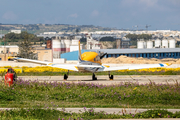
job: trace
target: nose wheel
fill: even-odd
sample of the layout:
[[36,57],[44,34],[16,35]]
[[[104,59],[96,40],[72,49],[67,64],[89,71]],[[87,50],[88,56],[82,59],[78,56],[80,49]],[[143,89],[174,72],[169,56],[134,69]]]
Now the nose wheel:
[[68,77],[69,73],[69,69],[67,74],[64,74],[64,81],[66,81]]
[[96,78],[94,73],[93,72],[92,79],[93,80],[97,80],[97,76]]
[[110,75],[110,71],[109,73],[109,80],[113,80],[113,75]]

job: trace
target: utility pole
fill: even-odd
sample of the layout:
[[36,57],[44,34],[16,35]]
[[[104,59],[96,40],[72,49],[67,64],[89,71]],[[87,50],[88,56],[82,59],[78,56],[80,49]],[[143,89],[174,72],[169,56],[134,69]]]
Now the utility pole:
[[146,23],[145,29],[146,27],[146,31],[148,31],[148,28],[152,26],[151,25],[147,25]]
[[2,29],[2,24],[1,26],[1,38],[3,42],[3,40]]
[[136,27],[136,31],[138,31],[138,25],[133,26]]
[[4,51],[5,53],[4,57],[4,61],[6,61],[6,48],[5,43],[6,45],[6,39],[4,34]]

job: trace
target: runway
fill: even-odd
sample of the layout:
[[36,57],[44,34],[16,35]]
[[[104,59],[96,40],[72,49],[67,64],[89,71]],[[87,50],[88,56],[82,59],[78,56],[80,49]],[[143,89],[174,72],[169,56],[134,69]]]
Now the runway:
[[124,82],[138,82],[140,84],[146,84],[152,82],[154,82],[158,84],[177,84],[177,82],[180,83],[180,75],[130,75],[114,75],[114,80],[110,81],[108,75],[97,75],[97,80],[92,80],[92,76],[88,75],[89,76],[75,76],[73,75],[68,77],[68,80],[66,81],[63,80],[63,76],[62,75],[60,76],[18,76],[18,78],[20,78],[24,80],[30,80],[34,81],[34,80],[50,82],[56,81],[59,82],[81,82],[90,83],[107,84],[116,84]]

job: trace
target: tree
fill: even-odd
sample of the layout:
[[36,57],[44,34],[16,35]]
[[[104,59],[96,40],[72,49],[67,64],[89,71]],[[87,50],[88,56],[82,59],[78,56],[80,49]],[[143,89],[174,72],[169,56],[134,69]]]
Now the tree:
[[23,31],[19,34],[14,33],[10,33],[6,34],[6,40],[9,42],[13,42],[11,41],[15,42],[19,42],[23,41],[23,40],[28,33],[28,36],[29,34],[28,39],[34,42],[38,42],[43,41],[44,43],[44,41],[43,37],[37,37],[36,35],[25,32],[27,31]]
[[131,42],[132,45],[136,45],[137,47],[137,41],[138,39],[142,39],[147,40],[152,39],[152,35],[146,34],[139,34],[141,35],[133,34],[127,34],[125,37],[129,38],[131,41]]
[[24,38],[20,43],[18,46],[19,46],[19,52],[18,56],[23,57],[21,58],[33,59],[37,59],[37,54],[34,53],[34,48],[32,46],[31,42],[29,38],[30,38],[30,34],[29,34],[26,32],[24,32]]
[[142,34],[138,35],[134,34],[128,34],[124,37],[126,37],[132,40],[132,41],[135,40],[136,41],[138,39],[142,39],[147,40],[152,39],[152,35],[146,34]]
[[111,41],[109,42],[117,41],[112,37],[103,37],[98,41]]
[[15,33],[8,33],[10,34],[6,34],[6,39],[16,39],[16,37]]

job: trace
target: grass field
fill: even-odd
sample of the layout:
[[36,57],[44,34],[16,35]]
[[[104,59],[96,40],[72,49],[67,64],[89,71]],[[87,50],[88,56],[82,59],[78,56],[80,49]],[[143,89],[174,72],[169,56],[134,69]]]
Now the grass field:
[[[46,120],[51,119],[57,120],[72,119],[91,119],[124,118],[180,118],[180,112],[174,113],[169,112],[165,110],[161,110],[159,109],[176,108],[180,108],[180,86],[177,82],[173,85],[167,84],[157,84],[153,82],[146,84],[132,83],[132,82],[113,85],[105,85],[95,84],[91,83],[87,84],[84,82],[75,83],[65,82],[52,82],[50,83],[34,81],[25,81],[21,79],[18,79],[13,86],[9,87],[5,86],[3,82],[1,82],[0,87],[0,107],[11,108],[20,108],[15,110],[0,110],[0,119],[4,120],[9,119],[25,119],[29,120],[42,119]],[[64,109],[61,111],[56,110],[57,107],[67,108],[68,107],[81,107],[96,108],[100,107],[109,108],[144,108],[153,109],[145,112],[133,114],[124,112],[122,111],[123,114],[108,114],[104,112],[94,112],[94,109],[88,110],[84,109],[84,113],[67,113]]]
[[177,82],[175,85],[164,84],[166,85],[160,84],[156,84],[152,82],[148,84],[131,83],[131,82],[127,83],[123,83],[115,85],[103,85],[91,83],[87,84],[83,82],[76,83],[62,82],[57,83],[57,82],[48,83],[44,82],[33,81],[26,81],[19,79],[12,87],[8,87],[4,86],[4,83],[1,83],[0,88],[0,107],[18,107],[22,108],[27,107],[38,107],[42,108],[58,106],[59,107],[114,107],[118,108],[122,107],[141,108],[180,108],[180,86]]

